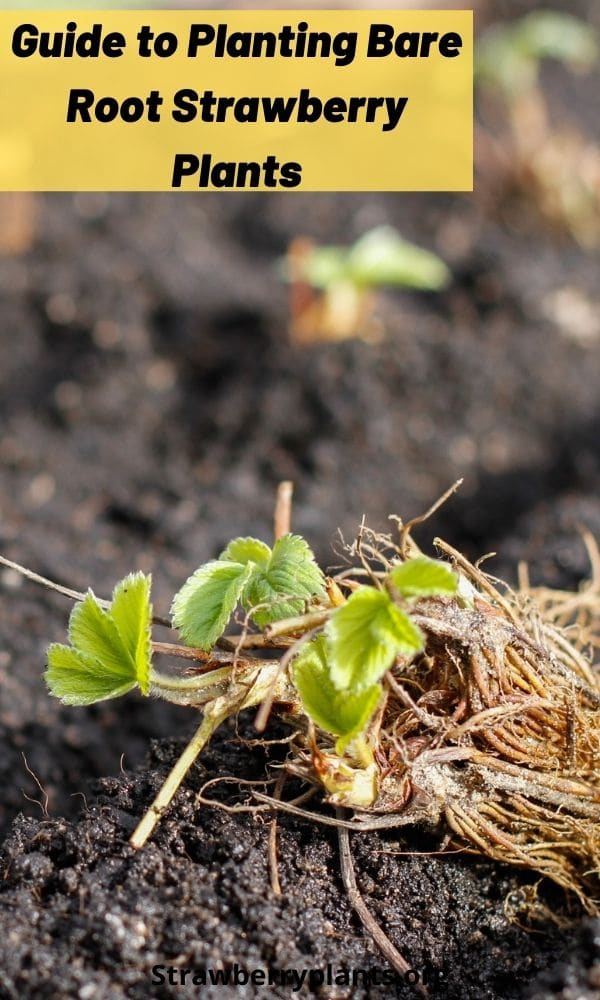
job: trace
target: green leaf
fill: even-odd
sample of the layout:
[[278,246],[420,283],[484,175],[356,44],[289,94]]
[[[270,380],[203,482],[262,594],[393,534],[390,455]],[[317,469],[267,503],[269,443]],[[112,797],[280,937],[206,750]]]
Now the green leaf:
[[74,607],[70,617],[68,633],[71,646],[54,644],[49,647],[46,680],[52,694],[73,705],[84,705],[121,695],[138,685],[144,695],[150,692],[151,633],[150,576],[139,573],[129,575],[115,587],[111,604],[108,611],[104,611],[91,591]]
[[148,696],[150,687],[151,639],[152,607],[150,601],[151,576],[139,572],[129,575],[117,584],[114,590],[109,614],[116,626],[122,641],[128,651],[135,668],[137,682],[143,694]]
[[118,674],[125,670],[135,675],[130,655],[122,640],[114,622],[98,603],[91,590],[81,602],[75,604],[70,616],[68,631],[70,644],[83,656],[101,663],[106,671]]
[[390,574],[391,581],[402,596],[407,599],[434,596],[451,595],[456,593],[458,582],[457,576],[445,563],[424,557],[418,557],[407,561],[393,569]]
[[173,620],[186,643],[208,650],[222,634],[238,601],[249,611],[261,604],[261,608],[252,614],[253,621],[260,627],[276,620],[301,613],[306,600],[324,592],[323,576],[308,545],[301,537],[289,534],[276,541],[272,550],[264,543],[254,538],[236,538],[228,545],[219,558],[202,566],[189,578],[173,600],[172,609]]
[[213,560],[199,568],[186,582],[176,595],[173,601],[171,611],[173,622],[187,645],[195,646],[208,651],[222,634],[231,616],[254,569],[254,565],[222,560]]
[[69,646],[53,643],[47,650],[48,665],[45,675],[46,682],[52,695],[62,700],[66,705],[83,706],[125,694],[136,686],[136,681],[126,672],[118,673],[105,669],[99,661],[84,656]]
[[293,581],[294,587],[291,592],[299,597],[308,598],[324,592],[324,580],[322,572],[316,563],[313,553],[306,541],[300,536],[289,533],[276,540],[268,567],[269,582],[281,592],[283,587]]
[[448,284],[451,276],[447,265],[436,255],[405,240],[391,226],[380,226],[368,232],[359,239],[349,252],[346,264],[346,273],[355,283],[366,286],[396,286],[413,288],[423,290],[439,290]]
[[316,563],[312,551],[304,539],[297,535],[285,534],[275,543],[269,562],[263,567],[254,569],[242,598],[244,606],[248,611],[259,605],[266,605],[252,614],[253,621],[261,628],[272,622],[303,613],[306,600],[324,594],[324,580],[322,572]]
[[219,557],[220,560],[240,563],[244,565],[249,562],[253,562],[259,565],[265,564],[271,558],[271,551],[270,547],[261,541],[251,537],[239,538],[233,539]]
[[327,659],[326,642],[322,635],[305,645],[301,649],[293,664],[293,680],[301,698],[304,709],[315,724],[325,731],[339,737],[338,749],[341,753],[349,742],[364,731],[376,709],[381,695],[381,688],[379,684],[372,685],[359,693],[336,690],[331,680]]
[[424,638],[420,630],[403,611],[396,607],[386,592],[365,586],[353,593],[345,604],[333,614],[326,627],[331,678],[336,688],[359,692],[371,686],[389,669],[397,655],[412,656],[423,648]]

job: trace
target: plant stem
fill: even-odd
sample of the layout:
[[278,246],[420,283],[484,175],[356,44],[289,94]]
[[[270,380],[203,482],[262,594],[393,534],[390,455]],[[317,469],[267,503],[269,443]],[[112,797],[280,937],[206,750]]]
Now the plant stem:
[[218,727],[231,712],[231,705],[218,711],[210,710],[206,712],[201,723],[183,752],[172,769],[157,795],[130,838],[130,845],[137,850],[142,848],[152,834],[162,815],[171,802],[190,768],[201,751]]
[[362,735],[353,740],[349,749],[355,757],[358,763],[364,768],[370,767],[374,761],[373,753],[367,741]]
[[329,607],[329,609],[308,613],[304,615],[292,617],[271,623],[264,628],[264,635],[268,641],[278,636],[286,635],[300,631],[304,632],[322,624],[328,619],[334,609]]
[[231,664],[218,669],[188,677],[179,677],[162,674],[154,668],[151,669],[150,679],[153,692],[169,700],[169,694],[175,693],[181,695],[188,693],[193,694],[209,688],[213,688],[229,679],[233,668]]
[[262,649],[264,648],[285,649],[292,640],[287,638],[283,638],[274,640],[268,638],[263,634],[238,634],[223,635],[215,642],[215,648],[229,652],[233,651],[238,652],[243,649]]
[[203,663],[207,663],[211,658],[211,654],[195,647],[189,647],[178,644],[152,641],[152,652],[156,654],[161,654],[174,656],[180,658],[189,659]]
[[[59,593],[75,601],[84,601],[87,595],[85,593],[77,591],[48,579],[21,565],[0,555],[0,563],[17,572],[24,577],[49,589]],[[151,619],[154,624],[161,625],[170,629],[173,627],[169,619],[156,615]],[[107,600],[95,597],[95,599],[102,608],[106,610],[110,608],[111,602]]]

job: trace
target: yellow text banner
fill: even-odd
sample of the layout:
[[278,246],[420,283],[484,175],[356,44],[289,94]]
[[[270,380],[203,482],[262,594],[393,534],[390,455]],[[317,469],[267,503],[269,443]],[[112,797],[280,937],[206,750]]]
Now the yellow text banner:
[[472,11],[318,11],[47,11],[0,11],[0,190],[106,191],[217,190],[391,191],[472,190]]

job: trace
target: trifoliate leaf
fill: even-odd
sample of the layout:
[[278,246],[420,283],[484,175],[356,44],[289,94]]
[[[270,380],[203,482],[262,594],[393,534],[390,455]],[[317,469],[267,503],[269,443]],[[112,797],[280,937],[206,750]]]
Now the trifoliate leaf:
[[46,680],[52,694],[69,704],[83,705],[121,695],[137,685],[144,694],[148,694],[150,681],[151,641],[150,631],[152,612],[149,598],[151,578],[139,573],[129,575],[115,587],[111,604],[108,610],[104,611],[91,591],[73,608],[69,623],[70,646],[54,644],[49,647]]
[[301,649],[293,664],[293,681],[300,695],[304,709],[313,722],[322,729],[340,738],[337,745],[338,752],[342,752],[350,741],[363,732],[376,710],[381,694],[380,684],[372,685],[359,693],[336,690],[331,680],[327,658],[326,643],[323,635],[305,644]]
[[359,692],[373,685],[391,666],[395,657],[400,654],[410,656],[423,649],[424,637],[420,630],[403,611],[396,607],[387,593],[366,585],[353,593],[345,604],[334,612],[326,627],[327,647],[331,678],[336,688]]
[[239,538],[233,539],[219,557],[220,560],[225,561],[236,562],[244,565],[249,562],[253,562],[259,565],[267,563],[271,556],[271,551],[270,547],[261,541],[251,537]]
[[219,560],[213,560],[199,568],[186,582],[174,598],[171,610],[173,621],[185,643],[208,651],[222,634],[255,567],[252,562],[245,565],[238,562]]
[[418,557],[407,561],[396,567],[390,572],[390,578],[393,584],[402,596],[407,599],[434,596],[451,595],[456,593],[458,581],[457,575],[445,564],[439,561],[423,557]]
[[261,606],[252,616],[253,620],[261,628],[269,623],[302,613],[306,601],[324,593],[324,578],[322,572],[316,563],[312,551],[304,539],[297,535],[286,534],[275,542],[269,562],[262,567],[255,568],[243,596],[243,605],[249,610],[254,607]]
[[324,592],[324,578],[307,543],[298,536],[287,534],[277,541],[272,550],[264,543],[254,538],[236,538],[228,545],[219,558],[200,567],[186,582],[174,599],[172,606],[173,620],[186,643],[208,650],[221,635],[238,601],[250,612],[261,605],[252,615],[253,620],[260,628],[270,622],[302,612],[306,600]]

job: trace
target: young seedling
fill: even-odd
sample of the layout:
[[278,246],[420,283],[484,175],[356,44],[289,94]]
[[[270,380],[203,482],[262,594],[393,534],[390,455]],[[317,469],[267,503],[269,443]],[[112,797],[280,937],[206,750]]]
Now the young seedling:
[[[69,624],[69,645],[50,645],[46,677],[51,693],[72,705],[87,705],[133,689],[202,710],[201,724],[130,839],[134,849],[145,845],[197,756],[221,722],[248,707],[260,705],[256,726],[262,732],[271,709],[292,727],[285,770],[322,795],[335,814],[255,792],[253,809],[279,810],[338,828],[343,879],[354,909],[389,960],[402,974],[410,967],[371,916],[356,886],[348,833],[417,824],[439,831],[446,843],[535,871],[576,894],[587,913],[600,913],[600,683],[586,651],[600,646],[600,556],[591,538],[586,537],[594,571],[592,583],[576,594],[532,590],[523,574],[519,591],[503,588],[443,541],[434,542],[443,559],[424,557],[412,539],[412,530],[431,513],[399,526],[397,539],[363,528],[348,554],[348,566],[331,578],[322,574],[306,541],[288,531],[289,492],[283,490],[278,508],[278,537],[272,547],[254,538],[235,538],[217,558],[195,570],[173,599],[172,622],[183,644],[152,642],[152,614],[149,577],[138,572],[117,584],[110,602],[58,588],[77,600]],[[158,670],[152,659],[168,651],[194,664],[194,671],[175,678]],[[238,606],[244,611],[244,627],[232,634],[226,630]],[[37,581],[48,582],[3,559]]]
[[555,11],[537,11],[508,24],[493,26],[479,39],[475,68],[480,110],[485,122],[478,136],[480,175],[493,178],[494,187],[512,188],[533,199],[544,217],[566,229],[583,245],[596,245],[600,236],[600,155],[597,148],[575,129],[552,126],[550,110],[540,84],[541,65],[547,60],[559,61],[574,71],[590,70],[598,61],[598,35],[591,26],[570,15]]
[[290,287],[290,334],[293,342],[299,344],[322,340],[339,340],[351,337],[374,339],[379,331],[374,319],[374,293],[380,288],[393,287],[435,292],[445,287],[450,279],[449,269],[439,257],[405,240],[391,226],[380,226],[366,233],[349,248],[334,246],[317,247],[310,240],[299,238],[290,245],[285,271]]

